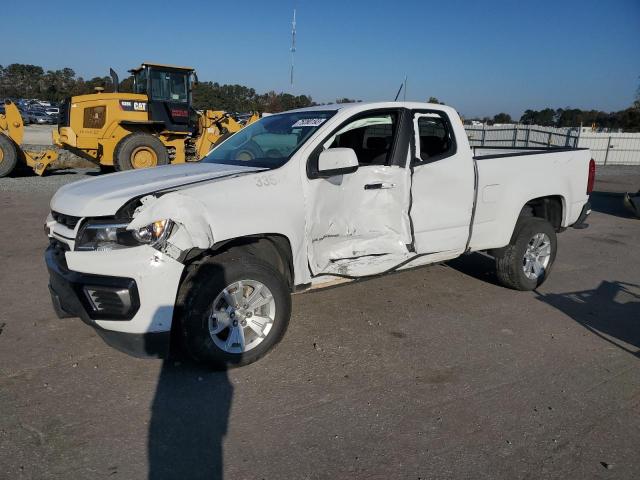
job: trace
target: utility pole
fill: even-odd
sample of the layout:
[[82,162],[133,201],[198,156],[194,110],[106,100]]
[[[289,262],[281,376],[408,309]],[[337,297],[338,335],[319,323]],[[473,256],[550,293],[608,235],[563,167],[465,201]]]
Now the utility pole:
[[404,101],[406,101],[407,85],[407,77],[405,74],[404,83],[403,100]]
[[293,13],[292,28],[292,32],[290,52],[291,57],[290,70],[290,83],[292,90],[294,85],[294,56],[296,49],[295,45],[296,29],[296,10],[294,7]]

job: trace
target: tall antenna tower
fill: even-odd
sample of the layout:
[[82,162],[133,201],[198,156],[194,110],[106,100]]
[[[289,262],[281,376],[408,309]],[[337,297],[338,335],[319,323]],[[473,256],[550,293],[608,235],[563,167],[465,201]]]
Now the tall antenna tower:
[[295,45],[296,29],[296,9],[294,8],[293,12],[292,29],[291,46],[290,50],[291,54],[290,75],[290,84],[293,89],[294,83],[294,56],[296,49]]

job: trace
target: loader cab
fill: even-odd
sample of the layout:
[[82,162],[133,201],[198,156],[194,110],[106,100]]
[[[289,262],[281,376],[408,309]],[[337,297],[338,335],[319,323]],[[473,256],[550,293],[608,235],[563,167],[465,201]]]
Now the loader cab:
[[140,68],[129,71],[133,75],[134,87],[134,93],[147,95],[148,101],[149,120],[164,123],[164,130],[178,132],[193,132],[196,127],[191,111],[191,79],[195,74],[194,69],[187,67],[182,67],[145,63]]

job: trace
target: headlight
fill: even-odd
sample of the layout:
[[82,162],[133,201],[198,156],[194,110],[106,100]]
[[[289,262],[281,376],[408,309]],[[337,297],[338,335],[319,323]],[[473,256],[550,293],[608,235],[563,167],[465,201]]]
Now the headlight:
[[86,223],[79,231],[76,242],[76,250],[110,250],[142,245],[149,245],[153,246],[159,243],[168,237],[173,226],[172,220],[160,220],[136,230],[127,230],[128,223],[117,223],[113,221],[106,221],[94,220]]
[[132,230],[133,237],[141,244],[154,244],[165,238],[170,232],[173,223],[169,220],[158,220],[149,225],[148,225],[137,230]]

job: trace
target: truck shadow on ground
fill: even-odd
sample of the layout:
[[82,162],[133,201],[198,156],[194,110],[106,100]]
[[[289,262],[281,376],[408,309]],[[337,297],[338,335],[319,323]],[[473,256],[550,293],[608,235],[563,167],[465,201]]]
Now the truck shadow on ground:
[[[596,212],[623,218],[633,218],[633,215],[624,207],[623,200],[623,194],[607,192],[601,192],[597,191],[592,193],[590,199],[592,210]],[[585,222],[589,224],[589,219]]]
[[[617,281],[613,282],[603,281],[596,289],[564,293],[543,293],[535,291],[536,298],[560,310],[589,331],[610,343],[635,356],[640,358],[640,285]],[[493,258],[480,253],[474,253],[446,262],[448,266],[462,273],[487,283],[498,285]]]
[[592,333],[621,349],[635,356],[640,358],[640,285],[616,281],[612,282],[604,281],[595,289],[560,294],[535,292],[538,300],[545,302],[563,312]]
[[149,480],[178,479],[197,479],[218,480],[223,478],[223,441],[226,434],[233,393],[233,389],[226,372],[212,372],[185,361],[164,360],[151,410],[148,441]]
[[478,252],[467,254],[448,261],[444,264],[459,272],[487,283],[500,286],[499,285],[495,270],[495,259],[486,254]]

